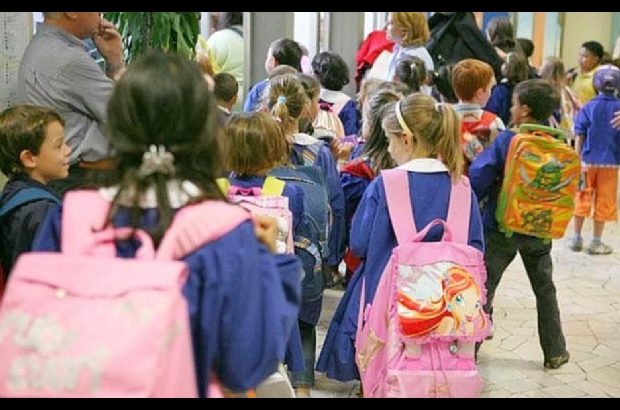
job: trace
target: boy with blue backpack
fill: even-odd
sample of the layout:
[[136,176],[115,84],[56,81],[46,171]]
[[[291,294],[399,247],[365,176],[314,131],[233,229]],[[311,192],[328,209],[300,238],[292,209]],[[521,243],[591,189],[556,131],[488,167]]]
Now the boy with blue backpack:
[[[509,167],[513,144],[520,136],[516,131],[508,130],[501,133],[487,150],[483,152],[471,166],[470,171],[472,185],[479,198],[486,201],[483,216],[485,231],[488,300],[485,309],[488,314],[493,315],[494,301],[497,289],[506,270],[519,253],[521,255],[537,299],[540,343],[544,353],[544,367],[553,370],[558,369],[569,362],[570,355],[566,348],[566,340],[563,333],[559,307],[553,278],[552,241],[537,236],[506,231],[502,223],[498,222],[501,212],[497,212],[506,180],[512,178],[505,174]],[[559,94],[552,85],[542,80],[531,80],[520,84],[516,87],[513,98],[512,119],[515,125],[532,124],[545,124],[560,104]],[[556,188],[564,185],[562,169],[571,165],[550,161],[549,165],[556,164],[555,168],[541,167],[540,178],[531,181],[532,192],[542,196],[552,192],[560,192]],[[540,218],[526,216],[523,207],[524,227],[544,225],[551,229],[551,225],[533,223]],[[532,215],[548,204],[541,202],[533,204]],[[547,185],[552,185],[552,189],[543,193]],[[528,173],[528,167],[517,167]],[[540,136],[540,140],[545,140],[545,136]],[[560,176],[559,182],[554,178]],[[533,155],[528,156],[533,161]]]
[[5,275],[9,275],[15,263],[20,255],[30,251],[39,226],[46,216],[49,209],[60,203],[60,199],[56,195],[47,185],[51,181],[65,179],[69,173],[69,157],[71,150],[65,142],[64,121],[57,112],[46,108],[31,106],[22,106],[9,109],[0,115],[0,170],[10,178],[0,198],[0,258]]

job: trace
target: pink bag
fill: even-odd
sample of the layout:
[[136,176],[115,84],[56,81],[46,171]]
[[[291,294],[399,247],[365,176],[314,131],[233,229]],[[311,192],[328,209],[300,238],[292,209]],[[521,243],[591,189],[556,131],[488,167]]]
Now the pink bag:
[[218,182],[227,194],[230,201],[241,206],[255,216],[268,216],[274,218],[277,222],[278,231],[277,244],[279,254],[294,254],[295,250],[294,246],[293,217],[289,207],[289,197],[282,196],[286,183],[273,177],[267,177],[263,188],[253,188],[247,189],[235,186],[230,186],[229,181],[225,180]]
[[180,210],[157,253],[149,236],[140,230],[133,235],[143,243],[136,259],[126,260],[116,258],[115,238],[127,238],[133,234],[127,229],[98,231],[104,226],[110,204],[96,192],[75,192],[67,195],[64,207],[62,237],[62,254],[28,254],[19,259],[6,293],[0,320],[0,397],[29,398],[197,398],[197,386],[187,303],[182,292],[188,273],[185,263],[172,261],[181,259],[200,247],[219,238],[249,218],[245,211],[222,203],[205,203]]
[[[366,306],[365,297],[362,297],[356,342],[357,361],[366,398],[473,398],[481,393],[483,384],[475,363],[475,343],[484,340],[488,334],[488,316],[484,313],[486,272],[482,253],[468,245],[471,205],[471,189],[466,179],[453,186],[448,221],[436,221],[417,234],[410,198],[408,172],[397,170],[383,173],[389,211],[399,244],[382,275],[373,304]],[[429,243],[422,242],[432,228],[439,225],[444,227],[443,242]]]

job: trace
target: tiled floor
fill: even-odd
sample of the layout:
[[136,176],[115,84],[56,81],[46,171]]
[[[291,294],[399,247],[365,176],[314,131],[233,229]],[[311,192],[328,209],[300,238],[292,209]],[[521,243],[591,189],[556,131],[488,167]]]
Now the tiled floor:
[[[554,248],[555,278],[569,350],[572,355],[572,362],[557,372],[543,370],[543,354],[538,342],[535,300],[521,261],[517,260],[509,269],[499,290],[496,303],[496,326],[495,339],[484,346],[480,356],[480,369],[486,382],[486,387],[482,397],[487,398],[620,398],[620,226],[614,224],[609,226],[605,239],[619,252],[609,257],[591,257],[585,254],[574,254],[567,250],[567,241],[558,241]],[[319,375],[318,386],[312,397],[321,398],[333,397],[342,398],[356,397],[359,389],[357,383],[347,384],[334,383]],[[326,296],[324,318],[320,326],[320,340],[322,341],[341,293],[329,291]]]

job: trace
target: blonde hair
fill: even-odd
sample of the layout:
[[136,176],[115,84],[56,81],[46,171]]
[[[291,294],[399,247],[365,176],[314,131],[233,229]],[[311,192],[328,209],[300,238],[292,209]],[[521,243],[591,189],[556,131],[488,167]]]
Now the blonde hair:
[[261,112],[252,113],[233,116],[226,126],[228,170],[240,176],[254,176],[262,172],[276,168],[286,163],[289,152],[289,147],[283,132],[277,121],[267,113]]
[[[392,110],[388,112],[383,121],[383,127],[387,135],[396,135],[400,136],[410,131],[413,135],[414,140],[425,147],[432,157],[442,160],[449,170],[454,180],[460,179],[464,170],[464,161],[461,143],[461,124],[460,119],[454,109],[446,104],[439,104],[431,97],[424,94],[413,94],[405,99]],[[397,110],[401,110],[403,126],[399,120]],[[402,129],[406,125],[409,130]]]
[[301,82],[293,75],[288,74],[275,77],[271,80],[265,95],[266,100],[265,105],[274,117],[280,120],[284,130],[288,130],[293,122],[299,120],[308,101],[308,98]]
[[391,12],[393,24],[406,30],[406,33],[402,41],[402,47],[419,46],[425,46],[431,38],[431,35],[426,14],[425,12]]

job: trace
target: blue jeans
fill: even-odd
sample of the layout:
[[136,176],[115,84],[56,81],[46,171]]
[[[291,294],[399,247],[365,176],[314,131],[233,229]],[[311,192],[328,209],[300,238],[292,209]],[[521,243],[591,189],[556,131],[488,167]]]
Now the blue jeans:
[[506,270],[520,253],[537,300],[539,338],[546,360],[562,356],[566,351],[566,341],[563,332],[556,288],[553,281],[553,264],[551,254],[552,244],[537,238],[514,234],[510,239],[502,233],[487,228],[485,232],[486,242],[486,253],[485,258],[488,274],[487,286],[488,300],[484,310],[492,316],[494,301],[497,289]]
[[294,388],[304,388],[311,389],[315,387],[315,368],[316,360],[317,338],[316,326],[301,321],[298,321],[300,330],[305,366],[306,371],[299,373],[291,373],[291,382]]

